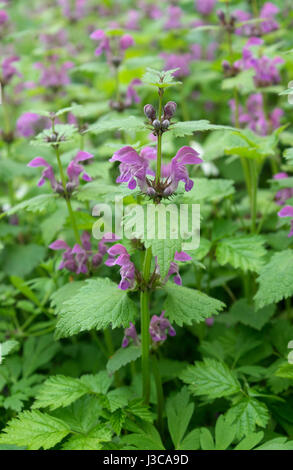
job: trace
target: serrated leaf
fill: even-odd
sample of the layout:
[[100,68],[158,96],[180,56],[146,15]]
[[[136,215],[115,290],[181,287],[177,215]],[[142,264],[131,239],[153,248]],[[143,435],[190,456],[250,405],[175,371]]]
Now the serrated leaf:
[[109,120],[101,119],[96,123],[92,125],[88,128],[87,132],[90,132],[94,134],[100,134],[106,132],[110,132],[114,130],[135,131],[139,131],[146,130],[145,124],[141,119],[134,116],[130,116],[126,117],[122,117],[119,119],[113,119]]
[[230,130],[235,132],[235,128],[228,126],[215,125],[211,124],[208,120],[199,120],[197,121],[190,121],[178,122],[171,126],[169,132],[176,137],[181,137],[193,135],[194,132],[210,131],[217,131],[215,130],[224,131]]
[[264,248],[264,242],[263,237],[246,235],[247,236],[240,236],[231,238],[227,238],[218,243],[216,250],[216,255],[218,263],[221,265],[231,264],[234,268],[243,270],[245,272],[249,270],[259,272],[264,263],[264,258],[266,254],[266,250]]
[[23,355],[23,376],[26,377],[30,376],[35,370],[49,362],[59,349],[59,344],[54,341],[52,335],[45,335],[39,338],[37,337],[32,337],[28,338],[24,344]]
[[160,436],[158,432],[154,426],[148,423],[146,423],[140,433],[134,433],[123,436],[122,440],[127,444],[131,445],[140,450],[165,450],[161,440]]
[[235,192],[234,183],[232,180],[217,179],[199,178],[195,178],[194,181],[194,185],[191,191],[184,194],[184,201],[196,203],[202,202],[217,201],[231,195]]
[[168,426],[169,430],[175,449],[179,449],[182,440],[185,434],[194,411],[194,404],[189,402],[189,394],[185,387],[179,393],[172,397],[167,401],[166,409],[168,422]]
[[156,239],[149,241],[145,242],[145,248],[151,247],[153,256],[157,257],[157,265],[159,266],[161,278],[163,279],[167,276],[170,266],[171,262],[173,262],[176,251],[181,252],[182,242],[180,239],[168,239],[168,238],[164,240]]
[[58,196],[54,193],[50,194],[42,194],[28,200],[23,201],[2,214],[1,213],[0,219],[6,215],[9,216],[21,211],[26,210],[35,213],[42,213],[48,210],[48,206],[54,204],[54,199]]
[[270,305],[256,311],[253,305],[248,303],[247,299],[240,299],[235,302],[231,308],[229,313],[232,317],[233,322],[238,321],[245,325],[247,325],[257,330],[261,330],[266,323],[268,322],[275,312],[275,305]]
[[269,415],[268,410],[265,404],[261,402],[254,398],[249,397],[245,397],[238,403],[228,410],[226,417],[229,423],[237,425],[237,435],[240,437],[248,435],[256,430],[254,429],[258,426],[265,428],[267,424],[269,419]]
[[264,434],[261,430],[260,432],[250,434],[242,439],[240,443],[233,449],[235,450],[250,450],[254,448],[263,438]]
[[85,394],[89,392],[88,388],[78,379],[59,375],[51,377],[44,382],[38,391],[36,398],[36,400],[33,405],[33,408],[49,408],[50,410],[54,410],[60,407],[65,407],[69,405]]
[[222,302],[194,289],[176,285],[170,282],[166,284],[165,289],[167,296],[164,305],[164,310],[166,310],[166,315],[172,323],[173,322],[180,326],[184,324],[190,325],[194,322],[198,323],[203,320],[219,313],[224,308],[224,304]]
[[112,438],[112,434],[110,430],[106,428],[105,424],[99,424],[94,428],[86,435],[82,434],[78,434],[71,437],[69,439],[62,447],[63,450],[100,450],[103,446],[103,442],[109,442]]
[[181,380],[185,383],[189,385],[189,388],[192,393],[197,396],[206,396],[210,399],[214,399],[235,394],[241,390],[240,384],[227,365],[214,359],[207,358],[203,362],[197,363],[193,366],[191,366],[184,370],[180,376]]
[[131,345],[126,348],[121,348],[119,349],[112,355],[107,364],[107,369],[110,374],[112,374],[127,364],[138,359],[141,355],[141,348],[137,346],[133,345]]
[[65,302],[75,295],[82,286],[84,286],[84,282],[82,281],[74,281],[66,284],[57,290],[52,294],[50,298],[52,306],[53,307],[55,308],[55,314],[61,313],[60,312],[64,303]]
[[9,444],[26,447],[30,450],[37,450],[41,448],[45,450],[53,447],[70,433],[70,429],[66,423],[45,413],[42,413],[38,411],[23,411],[18,417],[11,420],[6,427],[0,437],[0,444]]
[[56,332],[58,338],[71,336],[75,334],[93,329],[103,329],[111,324],[112,328],[129,326],[129,322],[134,321],[137,313],[137,308],[135,304],[129,297],[126,292],[119,289],[116,284],[108,279],[95,279],[87,280],[84,286],[79,290],[77,294],[63,304],[56,327]]
[[4,343],[0,343],[0,365],[2,360],[5,356],[6,356],[17,350],[17,349],[19,346],[19,342],[15,340],[9,340],[7,341],[2,342]]
[[259,287],[258,291],[254,298],[258,309],[272,303],[276,303],[285,298],[291,297],[293,294],[293,250],[288,249],[274,254],[271,259],[260,271],[258,279]]

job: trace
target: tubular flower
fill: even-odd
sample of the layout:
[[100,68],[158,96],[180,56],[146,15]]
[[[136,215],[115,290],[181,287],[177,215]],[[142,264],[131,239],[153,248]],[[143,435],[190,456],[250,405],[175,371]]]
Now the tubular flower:
[[90,36],[90,38],[99,42],[98,46],[95,51],[95,55],[99,56],[105,52],[108,62],[117,67],[119,66],[124,56],[124,52],[129,48],[134,45],[134,40],[132,36],[128,34],[125,34],[121,36],[112,36],[111,38],[102,30],[100,29],[93,32]]
[[118,287],[123,290],[129,289],[133,287],[135,279],[135,268],[134,263],[130,260],[130,256],[124,246],[120,244],[116,244],[110,248],[107,252],[109,257],[105,263],[108,266],[120,265],[120,270],[121,280]]
[[291,229],[288,235],[288,237],[292,237],[293,235],[293,206],[287,205],[278,212],[279,217],[288,217],[292,218],[291,223]]
[[72,249],[64,240],[57,240],[48,246],[53,250],[64,250],[62,257],[62,261],[57,269],[66,269],[77,274],[81,273],[86,274],[88,271],[89,266],[96,268],[102,263],[103,257],[106,253],[107,250],[106,243],[113,243],[116,239],[115,235],[111,233],[105,234],[98,246],[98,252],[94,254],[90,240],[90,234],[85,230],[81,236],[81,245],[76,243]]
[[243,70],[247,70],[253,68],[255,72],[254,79],[256,87],[264,87],[274,85],[280,83],[280,74],[277,65],[285,63],[281,57],[276,57],[272,59],[266,56],[256,57],[253,54],[250,48],[253,46],[260,46],[265,42],[261,39],[256,37],[251,37],[243,48],[242,59],[235,62],[234,66],[238,69]]
[[21,115],[17,121],[16,125],[18,134],[26,138],[34,136],[46,128],[50,127],[50,121],[43,116],[34,113],[26,112]]
[[218,0],[196,0],[195,3],[195,7],[199,13],[200,13],[205,16],[211,14],[217,1]]
[[149,159],[153,159],[156,157],[156,153],[151,148],[145,147],[139,155],[136,150],[129,146],[126,146],[117,151],[110,160],[110,162],[119,161],[121,162],[120,167],[119,165],[120,174],[116,181],[118,183],[128,183],[128,189],[135,189],[138,183],[141,190],[145,192],[147,188],[146,177],[147,174],[153,174],[149,167]]
[[78,186],[79,184],[79,177],[82,173],[82,179],[88,182],[91,181],[91,177],[85,172],[84,167],[79,163],[85,161],[86,161],[95,157],[91,154],[87,152],[83,151],[79,151],[75,157],[69,164],[67,168],[67,173],[70,183],[72,184],[74,188]]
[[12,57],[5,58],[2,62],[2,80],[1,78],[2,85],[6,85],[10,83],[14,76],[16,76],[21,77],[22,75],[20,73],[13,64],[21,59],[19,57],[15,56],[10,56]]
[[[275,19],[275,15],[279,14],[279,8],[271,2],[266,2],[261,9],[259,17],[262,21],[260,23],[254,24],[249,23],[241,26],[235,30],[235,34],[246,36],[258,36],[266,34],[275,31],[279,28],[279,24]],[[233,14],[239,22],[246,22],[252,19],[252,15],[250,13],[240,10],[236,10]]]
[[[281,188],[276,194],[275,199],[277,204],[281,206],[285,204],[286,203],[288,199],[293,198],[293,188],[287,187],[289,188]],[[275,180],[285,179],[290,178],[288,174],[284,172],[280,172],[282,173],[275,174],[274,177]]]
[[38,183],[38,186],[42,186],[45,182],[45,179],[49,179],[51,186],[54,191],[56,191],[58,187],[58,183],[55,177],[53,168],[44,158],[40,157],[37,157],[28,163],[28,167],[45,167],[44,171],[43,169],[42,175]]
[[130,323],[130,327],[126,328],[124,331],[124,336],[122,342],[122,348],[124,348],[128,346],[129,344],[129,340],[132,339],[134,344],[138,345],[139,343],[138,335],[134,324],[131,321]]
[[152,316],[150,323],[149,332],[153,342],[156,343],[164,341],[167,339],[167,335],[168,333],[171,337],[176,335],[176,331],[175,330],[168,319],[164,318],[165,311],[162,311],[161,315],[159,316],[156,315]]
[[[182,280],[179,271],[179,267],[176,261],[187,262],[185,261],[190,261],[192,258],[186,253],[182,251],[183,252],[176,252],[174,257],[174,261],[172,262],[171,262],[169,270],[167,275],[164,281],[165,284],[168,281],[171,276],[175,274],[173,281],[178,285],[182,285]],[[159,275],[159,268],[160,267],[156,266],[156,271]]]
[[174,193],[177,189],[179,182],[182,181],[185,183],[185,189],[187,192],[191,190],[194,184],[192,180],[189,177],[188,172],[185,165],[192,164],[199,164],[203,162],[201,158],[198,157],[199,153],[192,148],[187,146],[183,146],[177,153],[175,157],[173,157],[170,163],[162,168],[162,176],[165,177],[168,184],[164,192],[164,196],[169,196]]
[[73,3],[72,0],[58,0],[58,2],[62,10],[63,15],[69,19],[71,21],[76,21],[82,19],[86,14],[86,8],[87,0],[75,0]]
[[60,64],[59,62],[59,58],[55,53],[48,58],[48,64],[44,64],[40,62],[36,63],[34,67],[41,71],[40,85],[46,87],[55,89],[67,85],[71,82],[68,74],[68,70],[72,68],[74,64],[70,60]]

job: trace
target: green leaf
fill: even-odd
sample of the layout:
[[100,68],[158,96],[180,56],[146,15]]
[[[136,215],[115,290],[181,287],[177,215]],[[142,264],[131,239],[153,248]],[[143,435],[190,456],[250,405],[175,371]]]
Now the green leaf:
[[42,246],[34,244],[30,244],[28,245],[19,245],[7,246],[3,252],[2,262],[3,270],[6,274],[19,277],[22,277],[28,274],[43,261],[46,253],[46,248]]
[[134,433],[126,435],[122,437],[122,441],[127,444],[131,445],[140,450],[165,450],[163,445],[159,434],[155,427],[149,423],[145,423],[145,424],[139,433]]
[[237,425],[237,435],[240,437],[247,435],[255,431],[256,426],[259,426],[265,428],[268,422],[269,418],[268,410],[265,404],[259,401],[254,398],[249,397],[245,397],[238,403],[228,410],[226,417],[228,422],[233,425]]
[[245,272],[249,270],[259,272],[264,262],[264,257],[266,253],[264,246],[264,240],[259,236],[253,236],[248,235],[244,236],[240,236],[231,238],[227,238],[218,243],[216,250],[216,256],[219,263],[221,265],[231,264],[235,269],[239,268]]
[[60,375],[51,377],[44,382],[38,391],[34,405],[33,403],[33,408],[49,408],[50,410],[54,410],[60,407],[65,407],[69,405],[85,394],[89,392],[88,388],[78,379],[77,379]]
[[169,70],[167,71],[160,71],[150,68],[145,69],[147,70],[142,79],[144,83],[153,86],[160,88],[166,88],[180,84],[182,83],[174,80],[174,76],[173,75],[178,69],[179,68]]
[[278,377],[284,378],[291,379],[293,380],[293,364],[291,363],[283,363],[277,370],[274,374]]
[[4,343],[0,343],[0,365],[4,357],[10,354],[15,351],[16,351],[19,346],[19,342],[15,340],[10,340],[6,341],[2,342]]
[[254,448],[263,438],[264,434],[261,430],[260,432],[254,433],[252,433],[242,439],[240,443],[233,449],[235,450],[250,450]]
[[190,325],[194,322],[199,323],[205,319],[217,314],[224,308],[224,304],[218,300],[210,297],[196,290],[181,286],[177,286],[176,284],[169,282],[164,288],[167,294],[167,297],[164,304],[164,308],[166,311],[166,315],[172,323],[173,322],[180,326],[184,324]]
[[196,450],[200,449],[200,431],[202,431],[198,428],[199,429],[195,429],[188,434],[187,435],[183,440],[177,450]]
[[70,299],[75,295],[76,295],[79,290],[83,285],[84,287],[84,282],[82,281],[74,281],[66,284],[57,290],[52,294],[50,298],[52,306],[53,307],[55,308],[55,312],[56,314],[60,313],[64,303],[65,302]]
[[80,380],[83,383],[87,386],[90,392],[97,394],[101,394],[106,395],[110,386],[111,386],[113,379],[106,371],[101,371],[97,374],[93,375],[83,375]]
[[229,130],[233,131],[237,130],[232,127],[228,126],[216,125],[210,124],[209,120],[199,120],[197,121],[190,121],[178,122],[171,126],[169,132],[176,137],[181,137],[193,135],[195,131],[196,132],[209,131],[209,130],[214,131],[218,130],[219,131],[225,131]]
[[238,299],[232,306],[230,310],[228,315],[231,315],[233,322],[238,321],[245,325],[247,325],[257,330],[261,330],[274,314],[276,309],[274,305],[270,305],[256,311],[253,305],[250,305],[246,299]]
[[54,341],[52,335],[45,335],[39,338],[35,337],[31,337],[27,339],[24,344],[23,357],[23,376],[26,377],[30,376],[35,370],[44,365],[48,363],[55,355],[59,348],[59,344]]
[[226,450],[234,440],[236,432],[236,427],[235,425],[231,425],[231,423],[228,423],[224,415],[221,415],[217,420],[215,428],[215,444],[216,442],[215,449],[218,450]]
[[140,399],[136,399],[131,401],[125,409],[125,410],[133,415],[138,417],[144,421],[149,422],[153,422],[153,416],[147,405]]
[[95,329],[103,329],[107,327],[111,324],[112,328],[129,326],[129,321],[134,321],[137,314],[137,308],[135,304],[129,297],[126,292],[119,289],[116,284],[108,279],[97,278],[86,281],[84,286],[78,291],[76,295],[64,303],[56,326],[58,338],[71,336],[80,332]]
[[293,440],[289,441],[288,442],[287,437],[280,437],[276,438],[266,442],[260,446],[254,449],[255,450],[293,450]]
[[11,420],[6,427],[0,437],[0,444],[10,444],[20,446],[25,446],[30,450],[36,450],[43,448],[44,450],[52,448],[66,436],[70,433],[70,429],[66,423],[45,413],[42,413],[38,411],[23,411],[18,417]]
[[201,428],[200,431],[200,445],[202,450],[213,450],[215,449],[214,445],[214,441],[211,432],[206,428]]
[[141,348],[137,346],[133,345],[131,345],[126,348],[121,348],[119,349],[112,355],[107,364],[107,369],[110,374],[112,374],[127,364],[138,359],[141,355]]
[[26,210],[35,213],[43,213],[47,210],[49,210],[49,206],[53,206],[54,200],[57,196],[54,192],[49,194],[42,194],[37,196],[33,198],[22,202],[13,207],[6,212],[0,215],[0,219],[6,215],[9,216],[21,211]]
[[180,252],[181,250],[182,243],[180,239],[172,239],[168,238],[163,240],[157,239],[145,242],[145,248],[151,247],[153,256],[157,257],[157,263],[159,267],[160,271],[160,275],[163,280],[167,276],[170,266],[171,262],[173,262],[176,251]]
[[179,449],[182,440],[186,432],[194,411],[194,404],[189,402],[189,394],[185,387],[179,393],[172,397],[167,401],[166,409],[168,422],[168,426],[172,439],[175,449]]
[[259,289],[254,298],[258,309],[264,306],[272,303],[276,303],[285,298],[291,297],[293,294],[293,250],[287,249],[289,250],[282,251],[273,255],[269,263],[262,267],[258,277]]
[[71,437],[69,439],[62,447],[63,450],[99,450],[103,448],[103,443],[111,441],[112,437],[112,432],[107,428],[106,428],[104,424],[99,424],[94,428],[86,435],[82,434],[78,434]]
[[110,132],[115,130],[134,131],[139,131],[146,130],[145,123],[141,119],[134,116],[129,116],[127,117],[122,117],[118,119],[114,119],[110,120],[101,119],[96,123],[89,127],[86,132],[90,132],[94,134],[102,134],[106,132]]
[[41,303],[39,300],[23,279],[19,277],[15,276],[11,276],[10,279],[11,283],[26,297],[29,299],[38,306],[41,307]]
[[202,362],[197,363],[193,366],[191,366],[184,370],[180,376],[180,378],[185,383],[189,385],[189,388],[192,393],[197,396],[206,396],[210,399],[214,399],[235,394],[241,390],[240,384],[228,367],[227,365],[214,359],[208,358]]
[[235,192],[234,183],[232,180],[199,178],[195,178],[194,181],[194,185],[191,191],[184,194],[184,201],[196,203],[203,202],[217,201],[231,195]]

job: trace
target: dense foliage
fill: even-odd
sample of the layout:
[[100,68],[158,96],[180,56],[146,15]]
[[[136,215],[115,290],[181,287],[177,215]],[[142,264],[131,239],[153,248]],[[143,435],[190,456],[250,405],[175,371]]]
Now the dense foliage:
[[[0,449],[115,450],[293,449],[293,331],[293,146],[292,115],[293,74],[292,1],[230,0],[133,1],[129,0],[1,0],[0,5],[0,34],[2,103],[0,107],[0,334],[1,350],[0,381]],[[169,209],[171,226],[176,210],[182,205],[200,205],[200,245],[188,250],[186,235],[159,237],[159,224],[154,224],[151,238],[142,223],[146,208]],[[121,205],[124,211],[119,223],[115,212]]]

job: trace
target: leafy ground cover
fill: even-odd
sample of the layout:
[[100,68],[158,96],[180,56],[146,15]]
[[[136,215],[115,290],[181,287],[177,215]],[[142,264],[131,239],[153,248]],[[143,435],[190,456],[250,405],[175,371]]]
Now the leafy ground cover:
[[[293,450],[293,303],[293,149],[292,114],[293,75],[292,10],[290,1],[185,0],[179,1],[84,0],[0,1],[0,34],[2,103],[0,107],[0,391],[0,449],[109,450]],[[183,206],[197,208],[201,226],[199,244],[191,247],[185,233],[160,237],[163,210],[169,214],[167,229],[177,220],[186,224],[188,212],[177,212]],[[151,223],[151,237],[144,221],[148,209],[157,211],[160,223]]]

